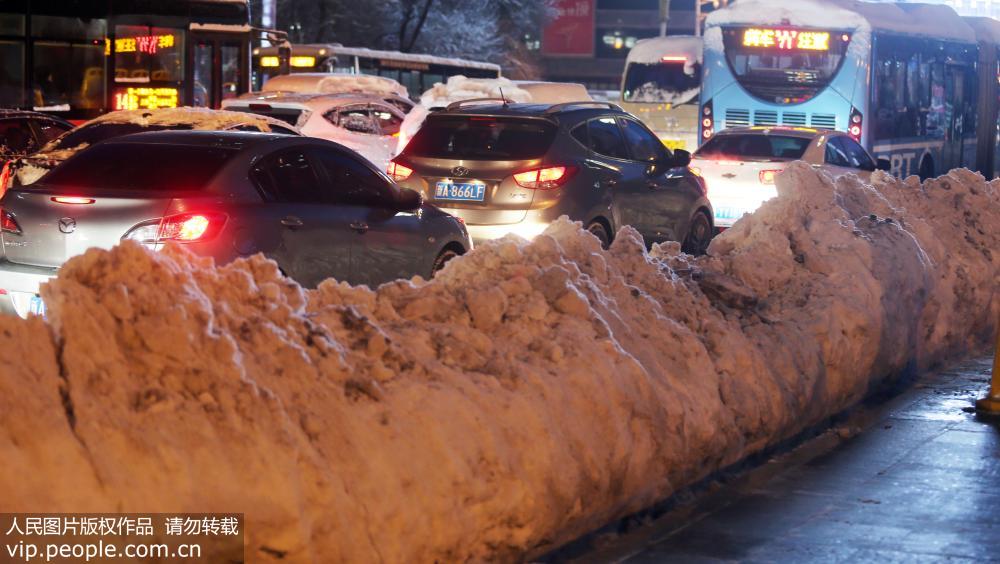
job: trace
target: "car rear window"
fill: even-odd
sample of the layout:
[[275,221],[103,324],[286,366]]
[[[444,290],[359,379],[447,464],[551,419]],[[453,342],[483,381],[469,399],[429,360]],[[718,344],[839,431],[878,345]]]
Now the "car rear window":
[[125,135],[142,132],[168,130],[189,130],[193,127],[187,124],[167,125],[145,125],[134,123],[99,123],[80,127],[70,132],[56,141],[54,149],[59,150],[74,148],[82,144],[93,145],[104,140]]
[[122,190],[146,192],[185,191],[202,191],[205,186],[239,150],[217,147],[127,143],[110,143],[96,146],[83,151],[59,166],[43,178],[43,184],[71,187],[81,190]]
[[248,106],[230,106],[225,108],[226,110],[254,114],[272,118],[282,121],[293,126],[297,126],[303,112],[301,109],[283,108],[274,108],[267,104],[251,104]]
[[552,124],[540,120],[512,119],[473,116],[467,117],[429,118],[407,146],[405,152],[411,156],[433,158],[482,160],[487,159],[518,160],[538,158],[547,152],[555,137],[556,127]]
[[703,158],[729,158],[735,160],[763,160],[767,161],[800,159],[810,144],[811,139],[798,137],[756,133],[719,135],[709,140],[696,151],[695,156]]

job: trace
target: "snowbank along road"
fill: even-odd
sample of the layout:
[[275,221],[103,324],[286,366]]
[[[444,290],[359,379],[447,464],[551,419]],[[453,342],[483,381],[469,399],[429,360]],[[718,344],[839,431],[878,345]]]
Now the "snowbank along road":
[[525,559],[640,508],[858,401],[869,389],[909,368],[921,369],[991,341],[999,311],[997,251],[1000,247],[1000,186],[962,169],[925,183],[875,174],[872,186],[794,165],[778,179],[778,196],[714,241],[708,256],[692,260],[671,243],[647,253],[633,230],[623,229],[608,252],[576,225],[561,221],[531,243],[513,239],[496,240],[449,264],[434,281],[400,281],[372,290],[327,281],[314,291],[301,289],[260,256],[218,268],[177,248],[156,255],[132,243],[72,259],[44,290],[49,320],[0,318],[0,492],[0,511],[221,511],[246,513],[249,561],[446,562]]

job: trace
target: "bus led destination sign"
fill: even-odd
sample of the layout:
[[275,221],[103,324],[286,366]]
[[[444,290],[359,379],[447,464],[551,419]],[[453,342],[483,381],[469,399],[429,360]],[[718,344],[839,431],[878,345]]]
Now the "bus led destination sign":
[[830,32],[808,31],[789,29],[761,28],[748,28],[743,31],[743,46],[748,47],[774,48],[779,50],[796,51],[830,51]]

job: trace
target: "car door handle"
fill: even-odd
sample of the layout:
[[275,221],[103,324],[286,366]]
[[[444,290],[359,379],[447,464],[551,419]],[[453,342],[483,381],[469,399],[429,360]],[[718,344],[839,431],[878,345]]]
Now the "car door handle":
[[303,222],[300,218],[293,216],[286,216],[279,221],[284,226],[294,229],[303,226]]
[[362,222],[353,222],[349,225],[351,229],[361,234],[366,233],[369,229],[369,224]]

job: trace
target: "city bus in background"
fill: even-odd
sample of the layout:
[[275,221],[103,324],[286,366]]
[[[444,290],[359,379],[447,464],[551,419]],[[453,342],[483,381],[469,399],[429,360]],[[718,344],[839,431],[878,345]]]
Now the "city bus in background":
[[0,107],[37,109],[75,120],[84,120],[112,110],[185,106],[219,107],[222,100],[249,90],[249,63],[251,31],[246,0],[186,0],[126,2],[102,0],[6,0],[0,4]]
[[[410,96],[415,98],[438,83],[446,82],[448,77],[462,75],[471,78],[496,78],[500,76],[500,66],[492,63],[428,55],[343,46],[338,44],[300,44],[291,46],[288,67],[292,73],[311,72],[330,72],[375,75],[394,79],[405,86]],[[278,46],[257,47],[253,50],[254,90],[260,90],[265,82],[272,77],[281,74],[282,64]]]
[[669,148],[693,151],[698,147],[698,105],[701,82],[702,56],[702,41],[700,37],[688,36],[668,36],[639,40],[628,54],[621,84],[621,104],[623,108],[640,118]]
[[981,171],[988,179],[997,175],[997,67],[998,23],[960,17],[947,5],[866,2],[854,0],[801,0],[794,3],[763,0],[743,0],[708,16],[705,31],[704,70],[700,106],[700,134],[702,143],[720,129],[736,126],[782,126],[846,131],[876,157],[890,160],[892,174],[902,177],[914,174],[927,178],[960,166]]

